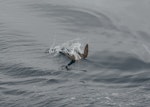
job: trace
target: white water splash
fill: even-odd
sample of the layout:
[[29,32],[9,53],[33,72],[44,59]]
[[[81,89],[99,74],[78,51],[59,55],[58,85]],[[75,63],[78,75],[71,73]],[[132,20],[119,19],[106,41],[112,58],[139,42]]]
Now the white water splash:
[[60,45],[54,46],[49,49],[49,53],[52,55],[57,56],[61,53],[60,52],[67,54],[71,56],[75,56],[75,60],[77,60],[81,59],[81,55],[80,57],[79,53],[82,54],[83,54],[83,44],[82,44],[80,39],[77,39],[68,41],[67,42]]

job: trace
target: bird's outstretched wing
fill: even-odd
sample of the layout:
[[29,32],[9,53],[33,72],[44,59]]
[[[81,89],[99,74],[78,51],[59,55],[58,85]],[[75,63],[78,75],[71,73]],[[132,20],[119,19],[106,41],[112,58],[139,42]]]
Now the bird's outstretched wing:
[[89,49],[88,50],[88,45],[87,43],[84,49],[84,53],[80,55],[83,59],[87,58]]

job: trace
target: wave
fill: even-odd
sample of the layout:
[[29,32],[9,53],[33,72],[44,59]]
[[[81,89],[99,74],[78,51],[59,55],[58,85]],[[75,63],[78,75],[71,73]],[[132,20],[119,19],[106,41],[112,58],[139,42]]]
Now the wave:
[[51,75],[55,70],[48,71],[44,71],[36,69],[32,67],[25,67],[20,64],[14,64],[10,65],[6,64],[1,64],[0,68],[2,73],[3,73],[7,75],[21,77],[29,77],[38,76]]
[[99,28],[112,30],[116,30],[118,29],[112,21],[111,18],[101,12],[93,11],[90,10],[85,8],[81,8],[73,6],[73,7],[68,6],[48,4],[42,3],[36,3],[28,5],[30,9],[34,11],[34,12],[38,12],[41,17],[48,17],[55,18],[61,24],[64,26],[68,26],[64,28],[65,30],[77,33],[78,32],[87,32],[92,30],[95,29]]
[[147,70],[150,69],[150,63],[148,62],[146,62],[144,61],[134,54],[127,53],[123,52],[116,52],[104,51],[100,51],[102,52],[98,52],[94,55],[89,57],[89,59],[92,59],[88,61],[91,63],[93,63],[93,65],[97,66],[95,67],[110,69],[117,69],[121,71],[138,71],[144,69],[146,70],[147,68]]

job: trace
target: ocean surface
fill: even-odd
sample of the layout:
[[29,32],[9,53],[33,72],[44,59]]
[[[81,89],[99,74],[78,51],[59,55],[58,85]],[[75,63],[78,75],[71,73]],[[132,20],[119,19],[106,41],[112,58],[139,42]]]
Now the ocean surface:
[[[150,8],[150,0],[0,0],[0,107],[149,107],[150,105],[150,27],[150,16],[149,12]],[[77,61],[74,65],[71,65],[71,70],[67,71],[60,67],[69,63],[69,59],[61,55],[56,57],[46,53],[46,50],[50,48],[52,44],[58,45],[77,38],[82,39],[84,42],[89,44],[89,55],[86,60]]]

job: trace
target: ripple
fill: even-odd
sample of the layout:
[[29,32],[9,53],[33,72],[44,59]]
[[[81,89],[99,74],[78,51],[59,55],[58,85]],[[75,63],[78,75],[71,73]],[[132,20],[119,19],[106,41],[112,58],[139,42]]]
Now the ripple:
[[[58,20],[60,24],[66,26],[64,29],[69,31],[76,32],[82,32],[87,30],[87,31],[91,29],[100,28],[115,30],[117,29],[116,27],[108,16],[102,13],[97,13],[99,12],[92,11],[85,9],[81,9],[77,7],[70,7],[58,5],[46,4],[32,4],[28,5],[31,9],[42,15],[39,16],[46,17],[54,17],[56,21],[57,20]],[[82,31],[80,30],[82,27]]]
[[6,75],[17,77],[28,77],[39,76],[52,75],[52,74],[54,71],[55,70],[48,71],[44,71],[32,68],[33,67],[23,67],[23,66],[19,64],[16,64],[12,65],[4,65],[0,67],[2,71],[0,71]]
[[17,95],[18,96],[19,95],[30,94],[30,92],[19,90],[8,90],[10,91],[6,90],[8,91],[3,91],[3,94],[8,95]]
[[132,54],[124,52],[116,52],[104,51],[100,51],[102,52],[97,52],[94,56],[90,56],[89,59],[91,60],[87,60],[87,63],[89,63],[89,66],[91,62],[93,66],[94,67],[98,69],[102,68],[111,69],[116,69],[122,71],[126,71],[126,72],[128,71],[137,72],[141,70],[149,70],[150,68],[150,63],[148,62],[143,61],[143,60],[138,58],[135,54]]

